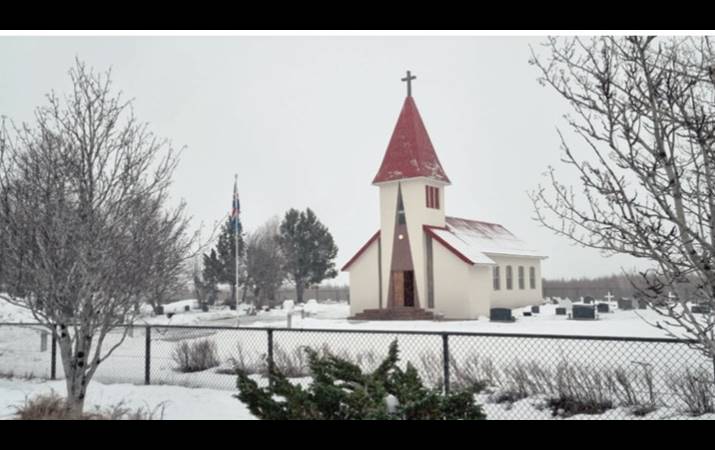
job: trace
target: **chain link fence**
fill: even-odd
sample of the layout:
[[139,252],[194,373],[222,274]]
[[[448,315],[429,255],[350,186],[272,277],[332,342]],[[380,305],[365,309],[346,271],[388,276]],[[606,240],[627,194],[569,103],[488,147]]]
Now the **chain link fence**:
[[[472,333],[261,328],[174,326],[133,326],[113,330],[104,346],[119,345],[97,371],[94,379],[104,383],[163,384],[236,391],[236,368],[249,372],[260,383],[267,383],[266,374],[271,364],[297,381],[310,377],[305,346],[342,356],[368,371],[376,368],[386,355],[391,341],[398,340],[401,365],[413,364],[429,386],[448,391],[473,389],[490,419],[597,418],[601,419],[680,418],[696,417],[712,411],[714,363],[686,341],[666,339]],[[63,372],[54,339],[42,326],[29,324],[0,324],[0,376],[63,378]]]

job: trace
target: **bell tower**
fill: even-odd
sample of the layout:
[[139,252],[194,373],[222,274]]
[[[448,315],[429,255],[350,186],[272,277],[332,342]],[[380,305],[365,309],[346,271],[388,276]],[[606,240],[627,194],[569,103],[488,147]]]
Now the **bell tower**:
[[426,307],[427,271],[427,243],[423,229],[424,225],[443,227],[445,223],[445,204],[444,187],[450,184],[433,147],[412,95],[411,81],[417,78],[408,71],[403,81],[407,83],[407,95],[379,170],[372,183],[380,188],[381,236],[380,274],[382,296],[380,303],[383,307]]

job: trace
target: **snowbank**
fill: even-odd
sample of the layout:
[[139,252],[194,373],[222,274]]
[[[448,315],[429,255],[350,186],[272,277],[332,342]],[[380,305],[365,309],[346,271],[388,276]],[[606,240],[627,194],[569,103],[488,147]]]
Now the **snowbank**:
[[[171,420],[256,420],[244,404],[232,396],[233,392],[201,388],[192,388],[164,385],[138,386],[130,384],[115,384],[107,385],[95,381],[90,384],[87,392],[86,411],[98,406],[102,408],[115,405],[123,401],[126,407],[152,409],[164,407],[164,419]],[[65,392],[64,381],[46,381],[10,379],[0,379],[0,418],[11,418],[14,414],[14,407],[24,403],[25,398],[39,394],[54,391],[63,396]]]

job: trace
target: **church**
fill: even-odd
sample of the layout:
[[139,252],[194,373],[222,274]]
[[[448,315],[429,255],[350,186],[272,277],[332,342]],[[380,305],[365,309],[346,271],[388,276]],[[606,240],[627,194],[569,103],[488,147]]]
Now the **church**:
[[546,258],[501,225],[446,215],[446,189],[451,183],[438,158],[411,93],[411,83],[416,77],[408,71],[404,80],[407,84],[407,94],[379,170],[372,183],[379,188],[380,210],[380,228],[341,269],[349,273],[350,293],[350,314],[353,319],[384,320],[476,319],[480,316],[488,316],[492,308],[515,308],[542,303],[541,260]]

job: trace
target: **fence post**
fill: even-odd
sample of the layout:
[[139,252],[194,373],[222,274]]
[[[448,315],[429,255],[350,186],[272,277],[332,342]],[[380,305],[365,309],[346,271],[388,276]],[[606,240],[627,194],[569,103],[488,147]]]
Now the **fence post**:
[[53,327],[51,342],[51,361],[50,378],[54,381],[56,378],[56,373],[57,339],[57,332],[56,327]]
[[268,354],[267,358],[269,383],[269,387],[272,387],[272,378],[274,361],[273,360],[273,332],[272,328],[267,330],[268,344]]
[[445,396],[449,394],[450,371],[449,356],[449,336],[446,332],[442,335],[443,341],[443,356],[444,384],[444,388]]
[[151,326],[147,325],[145,329],[145,385],[150,385],[151,381],[150,377],[151,363]]

